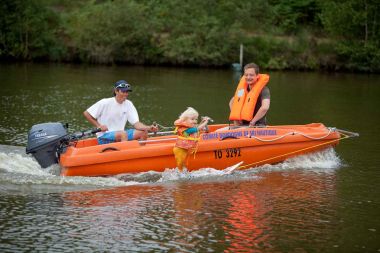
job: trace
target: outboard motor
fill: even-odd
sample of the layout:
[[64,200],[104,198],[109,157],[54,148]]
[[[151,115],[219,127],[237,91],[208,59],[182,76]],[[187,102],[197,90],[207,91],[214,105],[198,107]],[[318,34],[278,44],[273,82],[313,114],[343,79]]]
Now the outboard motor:
[[27,154],[31,153],[35,158],[43,169],[53,164],[58,163],[57,150],[62,141],[68,138],[67,127],[61,123],[43,123],[32,126],[32,127],[28,134],[28,141],[26,149]]

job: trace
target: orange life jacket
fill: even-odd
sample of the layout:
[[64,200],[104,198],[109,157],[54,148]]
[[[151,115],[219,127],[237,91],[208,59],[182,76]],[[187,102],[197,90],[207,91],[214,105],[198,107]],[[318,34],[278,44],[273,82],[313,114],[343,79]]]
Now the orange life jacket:
[[189,135],[185,135],[185,131],[192,126],[190,126],[184,122],[179,120],[177,120],[173,123],[176,127],[175,132],[178,136],[175,146],[181,148],[189,150],[190,149],[195,149],[199,140],[199,133],[198,131]]
[[248,93],[247,88],[247,84],[244,76],[241,78],[237,88],[235,94],[233,101],[232,108],[230,113],[229,120],[243,120],[250,121],[255,116],[253,115],[258,98],[260,95],[262,90],[269,81],[269,75],[265,74],[259,74],[257,80],[252,89]]

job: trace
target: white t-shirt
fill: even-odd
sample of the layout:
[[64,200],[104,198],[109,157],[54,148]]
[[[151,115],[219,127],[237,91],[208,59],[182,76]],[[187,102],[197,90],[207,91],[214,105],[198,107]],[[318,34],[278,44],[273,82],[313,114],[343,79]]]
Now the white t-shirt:
[[[99,124],[104,125],[108,127],[108,132],[113,131],[117,131],[124,130],[127,120],[132,126],[139,121],[138,113],[132,102],[128,100],[126,100],[121,104],[116,101],[115,97],[108,98],[102,99],[87,109],[87,112],[99,122]],[[100,132],[96,134],[99,137],[106,132]]]

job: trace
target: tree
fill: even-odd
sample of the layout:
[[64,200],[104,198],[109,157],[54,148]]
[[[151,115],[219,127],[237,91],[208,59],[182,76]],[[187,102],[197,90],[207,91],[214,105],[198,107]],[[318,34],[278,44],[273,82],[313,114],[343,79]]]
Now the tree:
[[380,28],[378,18],[378,13],[380,13],[380,6],[376,0],[342,0],[338,1],[328,0],[321,0],[322,9],[321,20],[326,30],[338,40],[337,48],[336,49],[342,65],[350,69],[359,69],[363,71],[380,71]]
[[55,33],[58,22],[56,15],[39,1],[37,0],[16,0],[12,1],[2,0],[0,4],[0,27],[1,31],[0,40],[0,58],[24,59],[25,60],[43,58],[51,58],[57,53],[53,50],[59,51],[60,46],[55,37]]

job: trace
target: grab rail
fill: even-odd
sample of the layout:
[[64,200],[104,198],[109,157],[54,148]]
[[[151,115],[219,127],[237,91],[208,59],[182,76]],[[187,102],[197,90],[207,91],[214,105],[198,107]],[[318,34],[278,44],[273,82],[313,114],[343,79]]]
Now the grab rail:
[[349,131],[341,129],[335,128],[334,128],[335,130],[341,133],[350,137],[359,137],[359,133]]
[[166,138],[154,140],[138,140],[139,143],[147,143],[160,142],[173,140],[177,140],[177,137],[173,138]]

